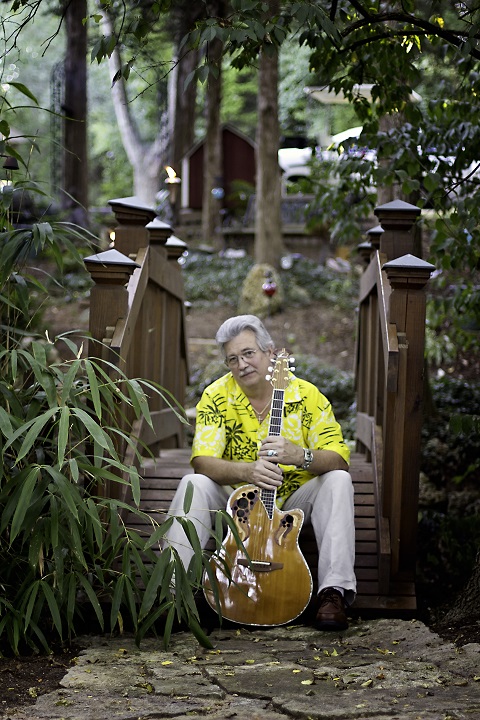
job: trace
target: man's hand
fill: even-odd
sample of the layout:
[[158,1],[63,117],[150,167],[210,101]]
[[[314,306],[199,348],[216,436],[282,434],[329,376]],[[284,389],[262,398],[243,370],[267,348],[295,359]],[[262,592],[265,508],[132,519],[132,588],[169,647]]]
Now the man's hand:
[[290,465],[299,466],[303,463],[304,455],[303,448],[296,445],[287,439],[281,436],[269,436],[262,442],[258,458],[267,460],[271,462],[278,463],[285,465]]
[[265,458],[261,458],[249,465],[248,478],[247,483],[256,485],[258,487],[264,489],[272,490],[281,486],[283,479],[283,473],[276,462],[271,462]]

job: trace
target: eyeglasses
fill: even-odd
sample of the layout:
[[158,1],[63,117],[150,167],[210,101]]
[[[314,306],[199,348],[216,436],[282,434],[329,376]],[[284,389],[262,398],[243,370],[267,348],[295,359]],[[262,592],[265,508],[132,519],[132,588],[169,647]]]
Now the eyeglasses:
[[232,355],[225,358],[225,363],[228,368],[234,368],[238,366],[240,359],[242,359],[248,362],[253,358],[257,351],[256,349],[250,349],[245,351],[241,354],[237,356],[238,355]]

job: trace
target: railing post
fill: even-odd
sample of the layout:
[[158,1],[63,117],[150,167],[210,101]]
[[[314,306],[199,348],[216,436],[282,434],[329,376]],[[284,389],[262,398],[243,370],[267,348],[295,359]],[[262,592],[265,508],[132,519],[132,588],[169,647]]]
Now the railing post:
[[168,239],[166,245],[168,256],[168,261],[177,261],[185,251],[187,248],[187,244],[176,236],[172,235]]
[[416,250],[416,221],[421,212],[420,208],[401,200],[395,200],[375,208],[374,213],[378,217],[383,233],[380,234],[380,252],[384,253],[389,261],[407,254],[419,254]]
[[135,196],[116,199],[109,201],[116,219],[119,224],[115,229],[115,249],[129,257],[135,257],[139,249],[148,245],[149,235],[146,226],[149,222],[153,221],[156,216],[155,210],[149,206],[142,204]]
[[415,576],[418,493],[420,465],[420,453],[424,380],[424,362],[426,299],[425,287],[435,266],[412,255],[408,254],[384,264],[383,269],[386,273],[392,289],[389,308],[389,322],[396,326],[399,343],[399,361],[398,384],[396,392],[387,393],[386,416],[384,422],[384,483],[383,514],[390,520],[392,556],[392,579],[413,583]]
[[[89,329],[91,337],[89,344],[89,357],[96,356],[103,360],[111,360],[117,368],[122,366],[122,360],[118,358],[110,358],[109,348],[118,320],[126,317],[128,312],[128,294],[127,285],[135,269],[139,267],[137,263],[116,250],[112,249],[86,258],[84,263],[94,282],[90,292],[90,306]],[[121,489],[119,485],[107,480],[103,487],[99,487],[97,492],[107,497],[121,497]],[[113,439],[118,454],[122,458],[125,446],[119,435],[115,435]],[[116,374],[107,366],[106,372],[114,379]],[[119,413],[118,418],[124,417],[124,413]]]
[[[89,330],[92,340],[108,344],[111,338],[118,319],[126,317],[128,309],[128,291],[126,287],[133,272],[140,265],[114,248],[85,258],[84,263],[94,282],[90,292],[90,303]],[[99,355],[105,358],[106,354],[104,348],[99,348]]]

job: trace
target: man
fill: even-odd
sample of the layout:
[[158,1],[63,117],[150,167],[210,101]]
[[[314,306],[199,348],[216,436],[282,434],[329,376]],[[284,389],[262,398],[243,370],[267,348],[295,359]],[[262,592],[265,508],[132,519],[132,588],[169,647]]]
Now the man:
[[[348,470],[349,452],[329,402],[312,384],[292,375],[284,395],[284,415],[281,434],[268,436],[272,388],[267,376],[275,357],[273,341],[262,322],[255,315],[240,315],[226,320],[217,331],[216,340],[223,352],[228,373],[214,382],[205,390],[197,407],[196,428],[191,457],[194,474],[188,474],[181,481],[170,508],[170,515],[183,516],[183,502],[188,482],[193,484],[194,492],[188,518],[194,522],[203,548],[209,541],[213,510],[224,509],[234,486],[252,484],[262,489],[276,489],[277,502],[283,510],[298,508],[303,510],[306,523],[312,523],[318,548],[318,610],[314,626],[322,630],[342,630],[348,627],[346,607],[353,602],[356,590],[354,567],[354,520],[353,487]],[[184,565],[188,567],[193,551],[179,523],[175,521],[165,537],[178,551]]]

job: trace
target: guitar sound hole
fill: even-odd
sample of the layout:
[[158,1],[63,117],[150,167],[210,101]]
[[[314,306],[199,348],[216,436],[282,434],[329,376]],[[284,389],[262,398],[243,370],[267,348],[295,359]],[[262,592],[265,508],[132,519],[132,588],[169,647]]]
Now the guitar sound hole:
[[256,500],[256,498],[257,492],[251,491],[247,494],[247,498],[252,502]]
[[285,527],[291,526],[293,523],[294,519],[292,515],[286,515],[282,523]]
[[243,497],[237,501],[237,508],[245,509],[247,508],[249,504],[247,499]]

